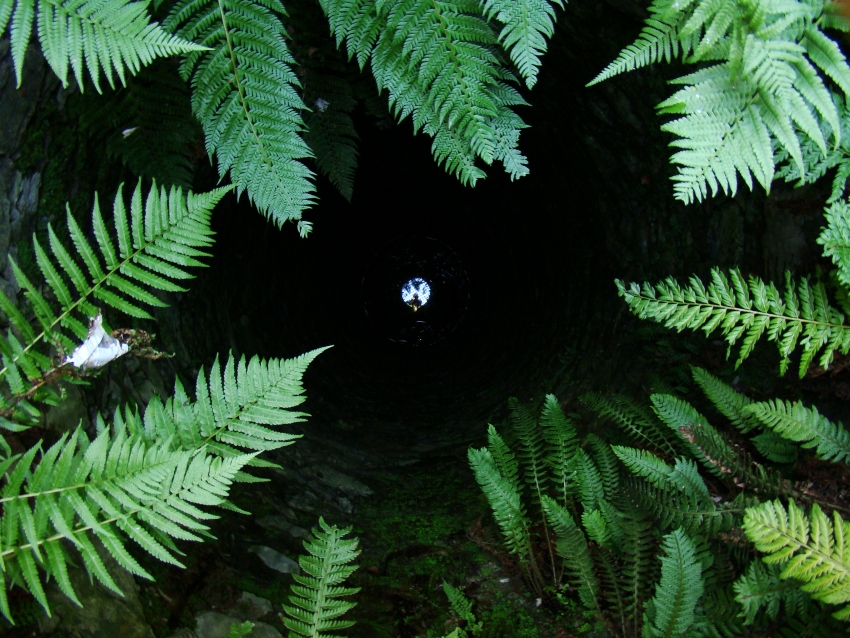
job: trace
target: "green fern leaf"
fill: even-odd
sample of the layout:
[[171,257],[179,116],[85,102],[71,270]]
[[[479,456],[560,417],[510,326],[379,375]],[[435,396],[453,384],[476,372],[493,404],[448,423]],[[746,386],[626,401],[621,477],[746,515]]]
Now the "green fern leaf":
[[299,112],[305,107],[296,89],[301,85],[291,67],[295,62],[284,41],[285,29],[277,15],[287,15],[279,0],[225,0],[221,2],[182,0],[173,9],[164,24],[166,28],[190,40],[202,43],[210,50],[187,55],[181,67],[182,78],[192,81],[192,109],[204,128],[207,152],[217,157],[219,173],[222,177],[229,172],[239,195],[245,192],[256,207],[279,226],[289,220],[300,220],[302,212],[315,200],[312,172],[299,161],[312,155],[300,134],[304,126]]
[[600,589],[598,581],[594,571],[585,536],[568,511],[551,498],[544,495],[542,504],[546,517],[556,536],[556,544],[558,553],[565,561],[565,567],[577,589],[581,600],[585,607],[601,614],[599,597]]
[[827,227],[825,227],[816,241],[824,247],[824,257],[830,257],[837,268],[839,280],[846,286],[850,286],[850,205],[846,202],[842,201],[833,203],[825,212]]
[[[145,414],[144,429],[148,436],[173,437],[181,447],[188,450],[204,445],[211,453],[225,458],[238,457],[246,450],[259,452],[276,449],[293,443],[300,436],[279,431],[268,426],[287,425],[303,421],[307,414],[291,410],[305,401],[301,379],[307,367],[325,348],[320,348],[291,359],[262,360],[255,356],[249,361],[229,356],[223,372],[217,358],[212,367],[208,379],[203,369],[199,373],[196,385],[196,402],[189,401],[180,385],[176,385],[174,396],[163,405],[153,399]],[[256,459],[249,464],[256,467],[277,467],[269,462]]]
[[566,507],[572,495],[572,462],[578,448],[578,440],[574,424],[565,416],[556,397],[550,393],[545,399],[540,418],[540,424],[544,438],[549,449],[546,459],[554,484],[558,493],[561,504]]
[[530,524],[523,504],[521,500],[516,481],[505,477],[499,470],[492,454],[487,448],[476,449],[470,448],[467,455],[476,480],[487,498],[501,532],[506,547],[510,553],[516,554],[521,561],[530,554],[531,548],[529,532]]
[[186,189],[191,187],[195,170],[191,154],[202,138],[201,128],[192,114],[189,87],[178,75],[175,62],[157,60],[128,81],[125,89],[87,100],[81,116],[81,124],[95,141],[104,145],[109,156],[120,160],[134,175],[150,178],[166,186],[174,185]]
[[[776,564],[783,567],[780,577],[784,579],[796,579],[803,582],[801,589],[815,599],[826,603],[840,605],[850,601],[850,553],[846,547],[845,538],[850,536],[850,525],[834,511],[832,523],[816,503],[808,516],[790,500],[787,511],[779,500],[765,503],[747,510],[744,521],[744,531],[759,551],[768,554],[762,559],[769,564]],[[834,616],[842,620],[850,617],[850,604],[835,612]]]
[[391,110],[399,120],[412,116],[414,132],[423,131],[434,138],[432,152],[436,160],[465,184],[472,185],[485,174],[474,163],[477,158],[488,164],[501,162],[514,180],[528,173],[525,158],[516,150],[520,131],[525,125],[509,107],[526,104],[518,92],[505,81],[514,79],[503,65],[496,48],[498,38],[486,20],[479,2],[472,0],[437,1],[411,0],[390,3],[371,0],[320,0],[338,43],[345,42],[350,56],[356,56],[361,67],[369,60],[379,90],[387,89]]
[[799,589],[800,582],[793,579],[782,581],[779,567],[775,564],[765,564],[760,561],[753,561],[748,567],[746,573],[741,575],[734,584],[735,599],[743,608],[744,624],[752,625],[759,611],[764,609],[765,615],[772,620],[779,618],[783,607],[785,616],[790,617],[800,615],[811,606],[811,597]]
[[802,443],[802,448],[814,448],[818,458],[835,462],[846,461],[850,456],[850,435],[841,423],[834,423],[818,413],[816,407],[808,408],[801,404],[783,401],[777,400],[751,404],[746,410],[752,417],[756,419],[766,428],[788,440]]
[[101,93],[100,80],[101,72],[110,86],[114,88],[116,75],[121,84],[126,84],[126,73],[135,74],[155,58],[203,50],[203,46],[169,34],[155,23],[151,23],[146,3],[127,0],[89,0],[74,2],[66,0],[5,0],[0,8],[0,37],[4,34],[8,20],[11,15],[11,49],[17,80],[17,88],[21,86],[24,55],[31,36],[33,21],[37,19],[37,31],[45,59],[67,88],[69,67],[73,70],[78,86],[84,91],[83,66],[87,68],[96,90]]
[[[79,553],[87,570],[108,588],[120,593],[98,554],[90,535],[96,536],[122,567],[141,577],[152,578],[124,547],[124,542],[115,532],[116,527],[150,554],[169,563],[180,564],[173,555],[174,546],[169,539],[201,540],[197,534],[208,529],[200,520],[215,517],[200,510],[195,505],[220,505],[238,471],[253,458],[252,454],[226,459],[215,458],[203,450],[175,450],[168,438],[149,442],[117,423],[112,430],[104,429],[92,443],[80,429],[62,437],[36,461],[37,446],[18,458],[15,469],[4,474],[0,500],[3,510],[0,519],[0,558],[2,562],[4,601],[9,585],[21,579],[49,614],[42,586],[44,577],[54,577],[71,600],[78,600],[67,574],[67,563],[71,559],[63,540],[70,541]],[[3,612],[11,620],[8,608]]]
[[[5,354],[0,376],[9,386],[14,398],[22,395],[54,365],[39,349],[44,343],[55,344],[69,354],[87,335],[87,322],[98,313],[94,300],[136,317],[150,318],[143,306],[163,306],[162,302],[147,289],[177,291],[184,290],[172,281],[191,278],[186,268],[204,265],[196,258],[208,255],[203,249],[211,246],[210,211],[230,188],[220,188],[206,194],[184,193],[176,188],[167,191],[154,185],[143,202],[140,183],[134,191],[129,212],[125,206],[121,189],[116,196],[113,213],[118,243],[118,252],[107,230],[96,196],[92,222],[97,246],[93,246],[69,212],[67,222],[73,243],[83,263],[83,268],[61,242],[52,228],[48,227],[49,251],[34,240],[36,263],[58,303],[58,309],[46,300],[39,286],[30,281],[14,261],[10,260],[13,271],[42,328],[37,334],[4,294],[0,293],[0,305],[12,323],[26,338],[26,346],[22,347],[14,336],[0,337],[0,351]],[[28,422],[38,415],[26,401],[18,401],[10,409],[13,419]]]
[[661,579],[656,588],[655,595],[649,604],[644,619],[644,635],[655,637],[677,636],[686,635],[695,622],[695,611],[704,589],[701,566],[696,556],[696,549],[693,542],[683,530],[677,529],[664,537],[663,547],[665,554],[662,558]]
[[758,423],[753,420],[750,415],[745,412],[745,408],[750,405],[752,401],[700,367],[692,367],[691,371],[695,381],[720,412],[740,431],[745,434],[758,427]]
[[816,355],[820,354],[818,363],[825,367],[829,365],[836,350],[845,355],[850,349],[850,326],[845,325],[843,315],[829,304],[824,286],[820,283],[811,285],[804,279],[793,285],[788,274],[784,296],[773,284],[765,284],[755,276],[745,283],[739,271],[731,270],[728,278],[719,269],[712,269],[711,282],[707,287],[695,276],[690,279],[689,286],[682,288],[672,277],[657,285],[616,282],[619,293],[626,301],[633,313],[643,319],[651,319],[674,329],[701,329],[708,335],[719,328],[731,349],[740,339],[742,345],[736,366],[745,359],[762,336],[777,344],[781,356],[780,373],[786,372],[790,355],[800,343],[803,349],[798,373],[802,377]]
[[555,4],[563,10],[564,6],[563,0],[483,0],[484,15],[489,19],[494,19],[504,25],[499,35],[499,42],[509,51],[510,57],[525,80],[529,89],[535,85],[540,64],[540,59],[546,50],[546,38],[551,38],[554,32]]
[[324,73],[312,71],[308,74],[305,84],[305,101],[313,108],[313,112],[307,117],[305,123],[307,128],[304,134],[304,139],[312,151],[319,169],[349,202],[353,194],[354,174],[357,163],[357,137],[351,115],[355,105],[350,82]]
[[293,636],[307,636],[313,638],[331,638],[336,635],[324,632],[341,630],[354,625],[354,621],[338,619],[357,604],[339,599],[357,593],[361,589],[340,586],[358,567],[350,564],[359,554],[357,539],[345,539],[351,528],[340,528],[328,525],[321,516],[319,522],[320,529],[314,529],[310,540],[303,543],[309,555],[299,557],[299,563],[304,574],[292,574],[295,582],[292,586],[293,594],[288,597],[292,605],[282,605],[288,617],[282,619]]
[[678,454],[681,446],[677,437],[671,435],[668,429],[661,424],[655,414],[635,401],[623,395],[615,394],[587,393],[580,396],[579,400],[583,405],[603,418],[609,419],[630,434],[637,442],[665,455],[674,456]]

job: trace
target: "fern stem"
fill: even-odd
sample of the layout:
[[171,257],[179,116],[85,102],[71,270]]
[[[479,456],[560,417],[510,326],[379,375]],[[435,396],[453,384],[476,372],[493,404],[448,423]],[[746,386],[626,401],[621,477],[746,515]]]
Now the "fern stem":
[[237,68],[236,56],[227,24],[223,0],[217,0],[227,47],[234,76],[234,83],[236,87],[243,113],[260,150],[264,161],[269,171],[275,178],[280,187],[281,191],[286,198],[289,208],[298,210],[293,202],[288,190],[282,180],[278,177],[261,137],[251,116],[244,90]]

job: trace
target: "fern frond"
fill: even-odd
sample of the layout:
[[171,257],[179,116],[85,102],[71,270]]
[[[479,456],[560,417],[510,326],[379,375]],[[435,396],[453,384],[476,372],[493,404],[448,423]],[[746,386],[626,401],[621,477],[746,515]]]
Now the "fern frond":
[[472,611],[472,602],[465,597],[461,591],[444,581],[443,585],[443,589],[448,598],[452,608],[459,618],[466,622],[466,628],[474,637],[483,629],[483,621],[478,621]]
[[619,446],[612,446],[613,451],[633,474],[646,480],[633,483],[630,493],[640,505],[643,511],[651,512],[655,520],[664,528],[682,527],[690,533],[714,535],[732,527],[735,521],[734,512],[731,508],[717,505],[713,500],[694,462],[686,459],[678,459],[673,467],[645,451]]
[[[691,38],[682,38],[680,32],[685,23],[687,16],[684,12],[674,12],[668,11],[672,2],[654,2],[649,8],[650,15],[635,42],[622,50],[615,60],[608,65],[593,79],[586,86],[592,86],[616,75],[663,61],[670,62],[681,54],[687,56],[693,46]],[[691,3],[686,1],[684,8]]]
[[90,575],[115,592],[121,593],[100,559],[90,537],[96,536],[122,567],[139,576],[151,578],[124,546],[124,540],[113,531],[117,528],[153,557],[180,566],[172,539],[195,540],[208,529],[202,521],[216,517],[197,507],[222,504],[237,473],[254,457],[253,453],[220,460],[203,449],[189,450],[174,449],[169,438],[150,442],[118,425],[113,430],[105,429],[90,443],[81,429],[65,435],[36,461],[40,445],[15,458],[17,467],[4,475],[0,500],[3,510],[0,519],[0,559],[4,576],[0,609],[11,622],[6,593],[11,582],[23,582],[49,615],[49,609],[42,585],[42,574],[55,578],[65,595],[80,604],[66,572],[70,558],[65,540],[73,543]]
[[741,575],[734,583],[735,599],[743,608],[744,623],[750,625],[755,622],[756,615],[763,609],[768,618],[775,621],[784,607],[784,616],[788,617],[797,616],[811,605],[811,597],[799,588],[800,582],[793,579],[782,580],[779,566],[775,564],[766,564],[761,561],[753,561],[748,567],[746,573]]
[[624,612],[625,620],[623,628],[626,633],[631,626],[631,632],[626,635],[641,635],[643,616],[642,612],[645,602],[649,598],[650,588],[654,584],[656,553],[656,539],[651,522],[647,519],[645,511],[631,511],[626,513],[621,524],[623,530],[622,549],[621,580],[624,600]]
[[818,458],[835,462],[842,462],[850,458],[850,435],[841,423],[834,423],[818,413],[816,407],[808,408],[797,402],[775,400],[751,404],[746,410],[765,427],[786,439],[801,443],[803,448],[814,448]]
[[305,107],[296,89],[301,85],[290,66],[295,62],[284,41],[285,29],[278,16],[285,16],[286,12],[278,0],[181,0],[172,10],[164,24],[166,28],[190,40],[203,44],[208,50],[187,55],[181,66],[181,74],[186,81],[191,78],[193,110],[204,128],[207,152],[217,157],[219,174],[223,177],[228,171],[239,195],[246,191],[251,202],[278,226],[289,220],[299,220],[303,211],[315,200],[312,172],[300,161],[313,155],[300,135],[304,125],[299,112]]
[[754,179],[768,191],[775,171],[774,143],[790,158],[800,174],[805,172],[803,148],[810,141],[822,157],[827,155],[826,139],[831,132],[840,141],[839,113],[823,79],[825,75],[847,94],[850,84],[850,70],[838,46],[821,31],[825,4],[791,1],[750,3],[704,2],[655,0],[650,7],[650,17],[636,42],[621,52],[620,56],[590,83],[596,83],[615,74],[681,55],[687,63],[716,60],[717,64],[671,82],[687,86],[657,106],[660,113],[681,116],[661,127],[677,137],[672,144],[680,149],[670,160],[681,167],[674,179],[676,197],[687,204],[722,191],[734,196],[740,176],[751,190]]
[[691,371],[694,380],[717,409],[724,416],[741,432],[745,434],[758,427],[758,424],[743,410],[753,402],[742,394],[701,368],[692,366]]
[[680,434],[696,457],[716,476],[730,480],[738,487],[745,487],[770,496],[790,493],[790,487],[782,478],[771,469],[756,463],[748,453],[740,446],[732,447],[725,437],[712,426],[686,402],[668,395],[652,395],[652,400],[660,417]]
[[542,429],[538,424],[536,417],[528,407],[522,405],[514,396],[509,399],[510,417],[514,435],[519,445],[519,457],[523,465],[525,479],[531,490],[532,500],[538,504],[542,495],[547,489],[549,478],[546,468],[546,461]]
[[205,47],[170,34],[149,18],[147,3],[128,0],[5,0],[0,8],[0,36],[4,36],[10,16],[11,53],[17,79],[17,89],[21,86],[24,57],[36,20],[39,41],[45,58],[64,86],[68,87],[68,70],[72,69],[79,88],[84,91],[83,68],[87,69],[96,90],[101,93],[100,79],[102,73],[110,87],[115,87],[115,76],[121,84],[126,84],[126,73],[135,74],[144,66],[156,58],[203,50]]
[[667,428],[662,425],[654,414],[647,408],[626,396],[613,393],[607,394],[591,392],[580,396],[579,401],[586,407],[600,416],[611,420],[631,435],[637,442],[667,456],[676,456],[679,452],[678,437],[672,436]]
[[[173,282],[191,278],[187,268],[204,265],[197,259],[208,255],[204,250],[212,244],[210,221],[211,208],[231,189],[225,187],[203,194],[184,193],[179,189],[152,188],[143,202],[141,184],[134,190],[128,212],[120,187],[114,203],[113,218],[116,232],[114,238],[109,231],[96,198],[93,213],[94,247],[68,211],[67,222],[78,259],[62,244],[52,228],[48,227],[49,251],[34,239],[36,263],[58,304],[48,302],[40,287],[31,282],[14,261],[9,261],[42,330],[37,333],[1,290],[0,307],[25,340],[24,347],[9,330],[5,338],[0,337],[0,350],[3,354],[3,366],[0,370],[0,378],[8,384],[13,397],[20,397],[31,382],[44,382],[43,375],[52,369],[52,361],[38,350],[43,344],[54,344],[68,354],[87,336],[87,321],[99,313],[94,300],[135,317],[151,318],[143,306],[165,306],[150,290],[177,291],[185,290]],[[15,406],[18,415],[27,420],[26,401]]]
[[338,599],[352,595],[360,591],[359,587],[346,587],[340,586],[358,567],[350,564],[359,554],[358,539],[345,539],[351,528],[340,528],[328,525],[321,516],[319,522],[320,529],[314,529],[310,541],[303,541],[309,554],[298,559],[304,574],[292,574],[295,582],[292,586],[293,595],[288,596],[292,605],[282,605],[288,616],[283,618],[284,623],[294,636],[307,636],[311,638],[331,638],[336,635],[324,632],[341,630],[354,625],[354,621],[338,619],[357,604]]
[[573,583],[577,587],[580,599],[586,608],[601,614],[601,610],[599,598],[600,592],[599,583],[593,568],[586,537],[576,523],[569,512],[548,496],[544,496],[542,503],[543,510],[550,525],[554,530],[558,555],[564,559],[564,565]]
[[546,38],[551,38],[554,32],[555,4],[563,10],[564,6],[563,0],[483,0],[484,15],[490,20],[494,19],[503,25],[498,37],[500,43],[509,53],[511,59],[526,82],[526,86],[530,89],[536,84],[541,57],[546,52]]
[[549,449],[546,459],[561,504],[566,507],[571,498],[573,482],[571,478],[572,470],[572,461],[578,448],[578,440],[574,424],[565,416],[556,397],[552,394],[548,394],[545,398],[540,417],[540,423],[546,443]]
[[525,508],[521,500],[516,479],[512,480],[504,476],[499,470],[490,451],[486,448],[477,449],[470,448],[467,456],[476,479],[488,500],[508,551],[517,555],[521,561],[530,554],[530,522],[527,517]]
[[850,287],[850,205],[845,201],[841,201],[833,203],[825,212],[826,224],[816,242],[824,247],[823,256],[831,258],[837,269],[839,280],[846,286]]
[[81,116],[81,123],[93,139],[104,144],[110,157],[117,158],[136,175],[150,178],[163,185],[173,185],[186,189],[191,188],[195,169],[191,159],[194,145],[200,144],[202,132],[192,112],[188,85],[180,78],[172,61],[156,61],[128,81],[125,89],[89,100]]
[[737,270],[731,270],[728,277],[716,268],[711,271],[711,283],[706,287],[696,275],[690,278],[689,286],[683,288],[672,277],[656,285],[616,282],[620,296],[624,298],[631,311],[642,319],[650,319],[680,331],[686,329],[701,329],[708,335],[719,328],[730,349],[741,339],[741,347],[736,365],[740,364],[751,352],[758,340],[764,336],[776,343],[781,357],[780,371],[783,375],[788,366],[790,354],[800,345],[802,351],[798,373],[803,376],[817,354],[819,365],[827,368],[836,350],[845,355],[850,349],[850,326],[844,324],[844,316],[829,304],[825,287],[820,282],[812,285],[805,278],[794,284],[787,274],[785,294],[781,294],[774,284],[766,284],[756,277],[750,277],[747,282]]
[[605,501],[605,496],[602,477],[596,464],[587,452],[579,448],[573,461],[574,479],[577,485],[582,506],[586,510],[598,509],[601,502]]
[[704,589],[701,566],[696,556],[696,550],[693,542],[683,530],[677,529],[664,537],[663,546],[665,554],[661,559],[661,578],[656,588],[655,595],[648,605],[644,618],[644,636],[660,637],[685,635],[694,623],[696,608]]
[[[227,458],[239,456],[242,449],[260,452],[279,448],[293,443],[299,436],[270,428],[304,421],[305,413],[291,410],[305,401],[301,379],[307,367],[325,348],[319,348],[292,359],[278,359],[262,360],[255,356],[249,362],[243,357],[237,361],[231,354],[222,370],[217,358],[211,368],[208,380],[203,368],[199,373],[196,385],[196,402],[190,402],[178,381],[173,398],[168,399],[164,405],[153,398],[145,414],[144,428],[150,437],[173,437],[180,446],[190,450],[204,444],[211,453]],[[267,461],[255,460],[253,466],[270,466]]]
[[474,185],[484,174],[474,163],[477,157],[487,165],[500,161],[513,180],[527,174],[526,160],[517,150],[519,131],[526,126],[509,107],[526,104],[518,92],[505,81],[513,81],[497,52],[498,38],[485,18],[481,4],[475,0],[375,2],[371,0],[320,0],[338,44],[345,42],[350,56],[356,57],[361,68],[369,61],[379,89],[388,91],[391,110],[399,120],[412,116],[414,132],[423,131],[434,138],[432,150],[435,159],[464,183]]
[[[744,531],[759,551],[768,554],[762,559],[769,564],[776,564],[783,567],[780,577],[784,579],[796,579],[803,582],[801,589],[815,599],[826,603],[840,605],[850,601],[850,552],[845,545],[845,538],[850,536],[850,525],[834,511],[832,523],[816,503],[808,516],[793,501],[789,502],[787,511],[780,501],[776,500],[748,509],[744,521]],[[833,614],[836,618],[844,620],[850,617],[850,606],[845,606]]]
[[305,120],[306,129],[304,139],[315,157],[318,168],[347,200],[351,201],[353,193],[354,174],[357,163],[357,136],[351,116],[355,104],[350,83],[326,73],[311,71],[305,81],[305,101],[313,111]]

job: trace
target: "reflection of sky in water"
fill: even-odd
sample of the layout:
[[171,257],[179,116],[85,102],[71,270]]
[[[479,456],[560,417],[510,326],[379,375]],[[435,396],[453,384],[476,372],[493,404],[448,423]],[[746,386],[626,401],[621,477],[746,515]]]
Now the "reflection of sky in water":
[[401,295],[404,302],[415,309],[426,304],[430,296],[431,291],[428,283],[423,278],[413,278],[402,286]]

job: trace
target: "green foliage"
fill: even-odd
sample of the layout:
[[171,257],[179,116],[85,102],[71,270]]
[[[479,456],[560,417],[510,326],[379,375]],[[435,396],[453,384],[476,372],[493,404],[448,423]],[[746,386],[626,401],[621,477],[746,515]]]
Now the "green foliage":
[[302,211],[314,201],[312,173],[300,160],[313,155],[299,134],[304,127],[300,112],[305,107],[297,91],[301,84],[290,66],[295,62],[285,43],[285,29],[279,16],[287,14],[279,0],[241,0],[207,1],[179,0],[163,26],[183,37],[203,44],[207,49],[187,54],[181,66],[181,76],[192,85],[192,109],[204,128],[207,152],[217,157],[219,174],[223,176],[229,172],[239,195],[245,192],[256,207],[279,226],[288,220],[300,220]]
[[466,622],[466,628],[462,629],[458,627],[450,636],[455,636],[458,638],[466,638],[470,634],[474,636],[478,635],[481,631],[483,627],[483,622],[477,620],[472,610],[472,602],[465,597],[462,592],[448,583],[449,582],[443,582],[443,589],[448,598],[452,608],[459,618]]
[[[4,293],[0,292],[0,306],[13,327],[0,342],[3,362],[0,377],[9,386],[10,396],[0,399],[0,406],[15,422],[32,423],[39,413],[28,401],[33,384],[44,381],[54,369],[53,362],[42,351],[41,346],[56,345],[61,352],[70,353],[89,332],[85,322],[99,313],[94,300],[134,317],[151,318],[143,305],[159,307],[166,305],[149,290],[184,291],[176,282],[192,278],[186,268],[204,265],[197,258],[208,256],[204,249],[211,246],[210,211],[230,188],[220,188],[205,194],[184,193],[179,189],[152,188],[144,200],[140,183],[134,190],[128,211],[120,187],[113,208],[114,239],[108,228],[96,197],[92,217],[96,247],[91,244],[69,211],[67,223],[77,258],[62,243],[49,225],[49,252],[34,238],[36,262],[48,288],[58,303],[49,301],[39,286],[28,278],[14,261],[10,260],[17,281],[23,291],[40,326],[38,333]],[[35,399],[45,395],[36,393]]]
[[339,599],[357,593],[361,589],[340,586],[358,567],[350,564],[359,554],[357,539],[344,539],[352,528],[340,528],[328,525],[321,516],[319,520],[319,529],[314,529],[310,540],[303,543],[309,554],[298,559],[304,574],[292,574],[295,582],[292,586],[291,605],[283,605],[287,616],[283,619],[291,638],[306,636],[313,638],[329,638],[338,634],[324,633],[330,631],[338,631],[354,625],[354,621],[338,619],[357,604]]
[[[144,429],[146,433],[158,432],[173,438],[176,445],[188,450],[203,446],[209,453],[227,458],[240,457],[244,450],[259,452],[273,450],[291,444],[301,436],[278,431],[265,426],[289,425],[303,421],[307,414],[290,410],[305,401],[301,379],[307,367],[325,348],[320,348],[291,359],[262,360],[255,356],[249,362],[243,357],[237,361],[231,354],[222,372],[218,359],[213,363],[208,380],[203,369],[199,372],[195,390],[196,401],[190,401],[178,379],[173,396],[163,404],[155,396],[149,404],[144,416]],[[253,459],[250,464],[256,467],[278,467],[267,461]],[[126,420],[133,421],[132,413],[126,412]],[[252,480],[240,472],[239,479]]]
[[586,393],[579,398],[580,402],[586,407],[604,419],[608,419],[630,436],[636,442],[663,454],[675,456],[681,447],[678,438],[662,425],[653,412],[628,397],[614,393],[604,395],[600,393]]
[[499,35],[499,41],[509,52],[511,58],[529,89],[535,85],[542,55],[546,52],[546,39],[552,36],[554,32],[555,9],[553,5],[564,8],[564,0],[483,0],[484,15],[489,19],[495,19],[504,25]]
[[99,556],[93,537],[126,569],[140,577],[152,578],[126,549],[117,528],[148,553],[165,562],[181,566],[174,554],[179,552],[171,539],[198,540],[208,527],[200,521],[216,517],[197,507],[221,505],[237,472],[255,455],[245,454],[224,459],[213,456],[201,446],[188,451],[175,447],[172,437],[142,435],[117,422],[112,429],[104,428],[93,442],[79,429],[66,435],[39,456],[41,443],[22,454],[4,456],[0,465],[3,475],[0,528],[3,586],[0,590],[0,609],[11,622],[7,593],[10,583],[20,584],[31,592],[49,615],[49,607],[42,583],[44,577],[54,578],[65,595],[80,605],[68,576],[69,548],[63,541],[71,542],[89,574],[111,590],[121,593]]
[[[844,286],[850,287],[850,205],[842,200],[834,203],[825,211],[827,225],[822,231],[817,241],[824,247],[824,257],[830,257],[837,268],[838,278]],[[850,116],[846,121],[850,122]]]
[[[767,555],[762,559],[769,564],[775,564],[783,567],[780,577],[784,579],[796,579],[804,583],[800,588],[815,599],[834,605],[840,605],[850,601],[850,557],[845,546],[845,537],[850,535],[850,524],[842,519],[835,511],[832,523],[816,503],[808,516],[790,500],[787,509],[777,500],[748,509],[744,521],[744,531],[757,548]],[[832,615],[845,621],[850,615],[850,605],[841,608]]]
[[230,630],[228,634],[227,638],[244,638],[250,635],[255,623],[250,621],[246,621],[238,624],[236,623],[231,624]]
[[850,349],[850,327],[844,324],[842,314],[830,305],[824,285],[819,282],[811,285],[805,278],[795,284],[787,277],[785,294],[781,294],[773,283],[766,283],[752,275],[747,282],[737,270],[731,270],[728,277],[718,269],[712,269],[710,284],[706,287],[698,277],[692,276],[687,287],[683,287],[671,277],[657,285],[616,282],[619,293],[625,300],[632,312],[642,319],[649,319],[678,330],[701,329],[708,335],[719,328],[730,349],[741,339],[741,347],[736,365],[740,365],[752,351],[758,340],[766,335],[768,340],[776,342],[781,358],[780,371],[783,375],[790,363],[790,355],[799,345],[801,349],[799,373],[802,378],[816,355],[820,354],[819,365],[827,368],[836,350],[845,355]]
[[315,156],[318,168],[347,200],[352,201],[354,182],[354,174],[357,163],[357,136],[351,116],[355,103],[351,85],[344,80],[325,73],[313,72],[308,77],[304,92],[305,102],[313,108],[313,112],[305,118],[306,130],[303,137]]
[[[531,550],[529,532],[530,523],[520,496],[520,491],[516,473],[504,472],[504,463],[500,469],[496,461],[499,457],[486,448],[479,449],[469,448],[468,457],[476,479],[489,502],[508,551],[517,555],[520,560],[526,559]],[[498,436],[491,425],[489,434]]]
[[743,607],[744,622],[749,625],[754,624],[757,615],[761,610],[771,621],[779,618],[781,613],[788,617],[800,615],[811,605],[811,597],[799,588],[799,581],[792,579],[782,580],[779,566],[775,564],[766,564],[760,561],[753,561],[748,568],[746,574],[742,574],[734,584],[736,599]]
[[118,159],[133,173],[153,180],[167,186],[178,186],[185,189],[191,188],[195,170],[192,158],[193,148],[200,145],[202,133],[191,111],[189,87],[175,71],[177,66],[171,61],[158,60],[128,80],[126,88],[93,98],[87,95],[86,108],[81,115],[81,123],[95,142],[105,144],[109,157]]
[[[481,3],[471,0],[438,1],[408,0],[393,3],[370,0],[320,0],[338,44],[345,42],[350,57],[355,57],[362,70],[369,61],[379,90],[388,90],[390,107],[399,120],[412,116],[414,132],[422,130],[434,139],[432,151],[436,160],[463,183],[472,185],[486,174],[474,164],[477,158],[487,164],[500,161],[513,179],[528,174],[527,161],[517,149],[520,130],[526,126],[510,107],[526,103],[509,82],[515,80],[504,64],[497,45],[499,39],[486,19]],[[538,49],[541,27],[508,22],[502,32],[503,38],[521,60]],[[527,14],[501,11],[504,20],[520,20]],[[529,34],[528,44],[513,38],[524,33]],[[526,67],[531,79],[532,67]],[[501,5],[490,4],[496,10]]]
[[816,407],[808,408],[797,402],[793,403],[777,399],[769,401],[751,404],[746,410],[765,427],[788,440],[801,443],[803,448],[814,448],[819,458],[836,462],[846,462],[850,455],[850,435],[841,423],[834,423],[818,413]]
[[687,635],[696,621],[696,609],[704,589],[700,564],[697,558],[694,543],[683,530],[677,529],[664,537],[663,548],[665,554],[661,559],[661,578],[655,590],[655,595],[648,604],[644,619],[644,636],[662,637]]
[[558,553],[565,562],[565,566],[570,579],[576,587],[582,603],[588,608],[601,613],[599,597],[599,585],[590,556],[587,539],[569,512],[550,497],[544,497],[542,504],[548,521],[558,539],[556,544]]
[[805,172],[803,146],[816,147],[822,157],[827,155],[827,139],[832,136],[836,145],[840,142],[839,112],[824,79],[834,82],[846,96],[850,91],[850,68],[837,44],[823,33],[823,26],[848,30],[844,21],[825,16],[826,3],[782,0],[743,3],[654,0],[643,32],[591,84],[642,66],[679,57],[687,63],[712,63],[671,83],[685,86],[657,107],[659,114],[678,116],[661,127],[676,137],[671,145],[680,149],[670,159],[679,167],[674,190],[677,198],[688,203],[722,192],[735,195],[739,175],[751,189],[756,181],[768,191],[775,174],[774,145],[782,149],[800,174]]
[[68,72],[70,67],[81,90],[84,90],[83,67],[87,69],[96,90],[101,92],[100,79],[102,73],[110,87],[115,87],[115,75],[121,84],[126,83],[126,73],[134,74],[155,58],[202,50],[203,46],[172,35],[151,20],[146,10],[148,3],[125,0],[88,0],[77,2],[40,0],[1,0],[0,5],[0,36],[4,36],[8,25],[11,42],[11,52],[17,79],[17,88],[21,86],[24,57],[36,20],[39,39],[44,56],[65,87],[68,86]]

